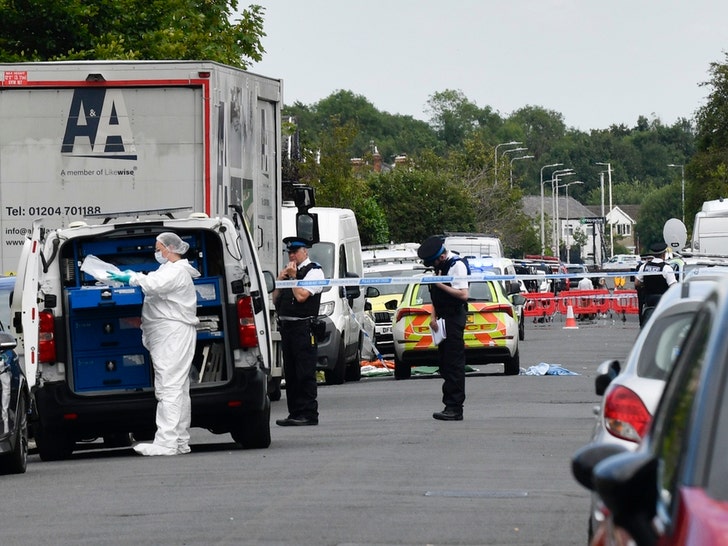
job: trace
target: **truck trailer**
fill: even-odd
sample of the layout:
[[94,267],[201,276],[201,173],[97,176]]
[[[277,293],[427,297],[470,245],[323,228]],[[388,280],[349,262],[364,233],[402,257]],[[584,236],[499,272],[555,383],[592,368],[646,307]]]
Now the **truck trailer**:
[[[227,215],[234,206],[244,213],[263,270],[278,272],[283,264],[281,224],[281,129],[282,81],[208,61],[67,61],[0,64],[0,273],[15,274],[23,246],[30,234],[34,219],[43,217],[46,228],[66,228],[75,221],[118,216],[129,211],[182,210],[204,213],[211,217]],[[273,400],[280,396],[281,365],[277,356],[271,367]],[[273,331],[274,345],[280,337]]]

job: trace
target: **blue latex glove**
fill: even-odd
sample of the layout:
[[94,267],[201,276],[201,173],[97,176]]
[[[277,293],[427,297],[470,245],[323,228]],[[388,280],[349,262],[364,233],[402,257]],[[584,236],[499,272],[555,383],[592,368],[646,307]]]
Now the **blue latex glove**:
[[123,272],[118,273],[107,271],[108,276],[109,280],[125,283],[128,283],[131,277],[132,272],[127,270]]

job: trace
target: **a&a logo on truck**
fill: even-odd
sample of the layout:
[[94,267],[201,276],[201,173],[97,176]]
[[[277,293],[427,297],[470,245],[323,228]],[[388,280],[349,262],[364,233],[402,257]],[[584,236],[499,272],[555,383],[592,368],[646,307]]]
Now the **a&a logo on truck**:
[[64,136],[61,152],[68,156],[136,160],[137,156],[125,103],[120,89],[82,88],[74,91]]

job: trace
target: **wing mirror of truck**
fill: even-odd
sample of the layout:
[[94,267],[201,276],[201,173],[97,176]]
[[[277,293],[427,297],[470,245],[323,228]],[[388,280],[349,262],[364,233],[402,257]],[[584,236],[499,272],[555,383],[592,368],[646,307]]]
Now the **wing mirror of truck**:
[[267,271],[263,271],[263,275],[266,288],[266,292],[270,294],[274,291],[275,287],[275,277],[272,272],[265,270]]

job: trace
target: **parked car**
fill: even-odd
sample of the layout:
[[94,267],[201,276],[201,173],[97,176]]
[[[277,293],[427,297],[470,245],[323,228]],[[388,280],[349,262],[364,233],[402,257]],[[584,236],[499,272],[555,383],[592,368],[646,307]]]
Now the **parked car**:
[[5,331],[0,331],[0,474],[14,474],[26,472],[28,449],[28,416],[31,409],[31,400],[29,387],[15,351],[16,343],[15,337]]
[[[517,375],[520,370],[518,319],[515,305],[522,305],[526,302],[517,282],[511,282],[507,295],[499,281],[485,281],[470,282],[466,329],[464,336],[466,360],[467,365],[479,365],[489,363],[503,363],[505,375]],[[433,343],[429,326],[432,304],[427,284],[408,284],[396,313],[393,328],[395,363],[395,379],[410,378],[412,365],[438,365],[437,348]]]
[[641,262],[640,256],[633,254],[618,254],[613,256],[607,261],[602,263],[602,271],[637,271],[638,268]]
[[575,275],[577,276],[568,279],[568,285],[569,289],[578,289],[578,285],[580,281],[584,275],[589,274],[586,266],[582,264],[566,264],[566,270],[569,275]]
[[572,458],[572,472],[579,483],[599,496],[608,511],[607,521],[594,536],[592,544],[626,544],[672,546],[698,546],[725,545],[728,540],[728,461],[724,448],[728,442],[728,412],[724,401],[728,398],[728,293],[728,279],[718,283],[698,309],[674,363],[649,430],[637,450],[631,451],[620,445],[598,442],[582,447]]

